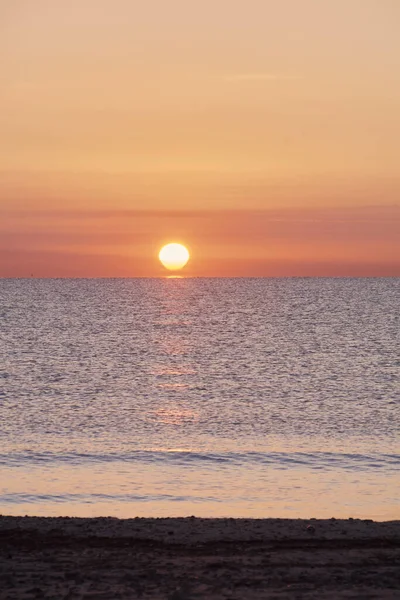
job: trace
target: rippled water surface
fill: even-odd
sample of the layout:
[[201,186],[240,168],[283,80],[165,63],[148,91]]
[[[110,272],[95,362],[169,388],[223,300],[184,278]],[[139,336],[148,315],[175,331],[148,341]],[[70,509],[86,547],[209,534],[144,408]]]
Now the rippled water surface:
[[151,516],[174,515],[281,517],[344,516],[399,518],[400,332],[400,279],[167,279],[120,280],[0,280],[0,371],[0,512],[10,514]]

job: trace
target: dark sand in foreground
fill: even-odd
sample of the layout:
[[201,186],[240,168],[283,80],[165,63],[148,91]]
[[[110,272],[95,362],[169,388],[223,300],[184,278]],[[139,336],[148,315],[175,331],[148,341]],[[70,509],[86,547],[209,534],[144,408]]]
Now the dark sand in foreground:
[[140,519],[120,520],[111,518],[97,519],[0,517],[0,599],[104,599],[159,598],[173,600],[187,600],[199,598],[316,599],[360,598],[400,599],[400,521],[381,523],[357,520],[301,520],[267,519],[263,520],[231,519]]

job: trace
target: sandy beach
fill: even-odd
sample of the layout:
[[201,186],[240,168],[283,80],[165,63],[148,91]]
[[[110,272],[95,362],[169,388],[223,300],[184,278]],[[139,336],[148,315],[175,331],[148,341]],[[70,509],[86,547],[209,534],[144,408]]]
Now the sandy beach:
[[2,516],[0,522],[0,600],[45,598],[54,600],[156,598],[171,600],[187,600],[201,598],[335,599],[340,598],[391,599],[400,598],[400,521],[384,522],[360,520],[212,519],[187,518],[177,519],[138,519],[120,520],[113,518],[84,519],[70,518],[12,517]]

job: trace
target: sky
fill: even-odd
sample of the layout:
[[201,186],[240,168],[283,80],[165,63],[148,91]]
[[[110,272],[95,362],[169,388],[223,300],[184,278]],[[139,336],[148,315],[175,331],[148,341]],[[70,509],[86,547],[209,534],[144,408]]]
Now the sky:
[[135,277],[164,275],[156,256],[164,242],[185,242],[193,255],[184,273],[193,276],[400,276],[400,2],[396,0],[177,0],[34,0],[0,0],[0,277]]

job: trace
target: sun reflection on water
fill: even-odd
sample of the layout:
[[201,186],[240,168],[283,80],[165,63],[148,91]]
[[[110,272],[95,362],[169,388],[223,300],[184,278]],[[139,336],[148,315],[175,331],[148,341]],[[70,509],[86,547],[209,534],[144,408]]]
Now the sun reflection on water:
[[181,425],[189,423],[193,423],[198,422],[199,418],[198,413],[189,409],[186,409],[175,406],[176,407],[165,408],[161,408],[153,413],[157,421],[164,424],[173,425]]

